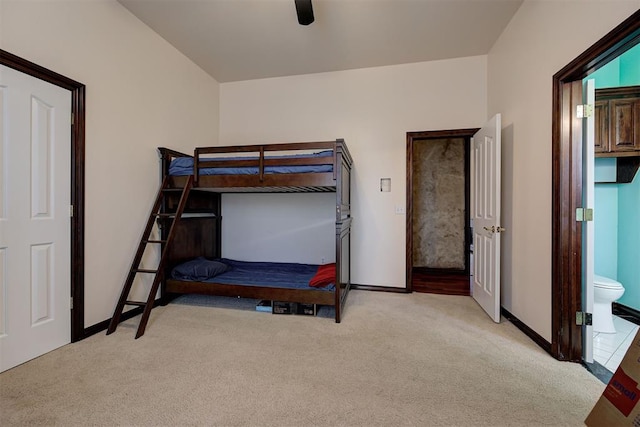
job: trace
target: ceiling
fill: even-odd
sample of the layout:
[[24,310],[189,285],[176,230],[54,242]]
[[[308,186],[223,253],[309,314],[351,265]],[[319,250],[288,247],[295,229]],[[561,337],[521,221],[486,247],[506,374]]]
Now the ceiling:
[[308,26],[298,25],[294,0],[117,0],[126,8],[204,70],[221,83],[228,82],[446,59],[487,54],[492,46],[521,4],[523,0],[313,0],[315,22]]

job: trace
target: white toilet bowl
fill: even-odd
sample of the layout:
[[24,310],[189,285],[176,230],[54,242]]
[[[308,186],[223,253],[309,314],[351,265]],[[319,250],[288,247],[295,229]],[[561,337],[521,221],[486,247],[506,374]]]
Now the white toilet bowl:
[[594,332],[607,333],[616,333],[613,321],[612,308],[612,302],[616,301],[623,295],[625,290],[621,283],[609,278],[597,275],[594,275],[594,305],[592,321]]

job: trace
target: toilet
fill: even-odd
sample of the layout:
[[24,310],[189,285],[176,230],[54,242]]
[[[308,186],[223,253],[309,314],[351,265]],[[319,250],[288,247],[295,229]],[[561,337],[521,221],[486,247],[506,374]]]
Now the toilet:
[[616,301],[623,295],[625,290],[621,283],[609,278],[597,275],[594,275],[594,304],[592,322],[594,332],[607,333],[616,333],[613,321],[612,308],[612,302]]

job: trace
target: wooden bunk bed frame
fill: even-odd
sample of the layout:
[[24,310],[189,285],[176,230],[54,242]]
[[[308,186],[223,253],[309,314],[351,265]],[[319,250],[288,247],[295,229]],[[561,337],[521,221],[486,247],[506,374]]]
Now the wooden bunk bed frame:
[[[350,287],[350,246],[351,213],[350,190],[352,158],[343,139],[333,141],[241,146],[207,147],[196,148],[193,156],[166,148],[159,148],[162,180],[167,180],[169,188],[175,189],[175,197],[168,197],[163,204],[162,211],[169,215],[177,208],[181,192],[190,176],[186,175],[170,176],[169,169],[172,160],[181,157],[193,157],[193,187],[189,194],[184,211],[176,225],[175,235],[169,248],[161,285],[161,302],[166,303],[177,294],[199,294],[250,298],[331,306],[335,307],[335,321],[339,324]],[[336,276],[335,291],[308,289],[294,289],[175,280],[170,275],[172,268],[181,263],[200,256],[212,259],[222,257],[221,238],[222,217],[221,212],[221,193],[295,193],[334,192],[336,196],[335,236]],[[271,166],[296,166],[309,164],[318,165],[332,164],[332,172],[280,173],[265,173],[265,168]],[[206,168],[213,167],[258,167],[258,173],[249,175],[207,175],[200,173]],[[315,152],[319,150],[332,150],[331,156],[311,158],[290,157],[273,159],[268,157],[283,154]],[[206,156],[212,154],[224,156],[215,160],[203,160]],[[160,221],[163,239],[170,229]]]

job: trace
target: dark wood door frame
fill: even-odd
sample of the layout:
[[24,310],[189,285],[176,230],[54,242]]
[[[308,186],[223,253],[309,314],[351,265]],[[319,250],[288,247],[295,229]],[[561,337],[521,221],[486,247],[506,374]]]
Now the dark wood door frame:
[[71,289],[73,305],[71,312],[71,341],[74,342],[84,338],[86,334],[84,326],[84,220],[85,164],[85,85],[0,49],[0,64],[60,87],[69,90],[72,98],[71,109],[73,120],[71,135],[71,202],[74,208],[71,224]]
[[[413,207],[413,152],[414,144],[419,141],[441,139],[462,138],[468,144],[472,137],[480,128],[473,128],[471,129],[441,130],[437,131],[407,132],[407,137],[406,152],[407,160],[406,167],[407,171],[406,186],[406,287],[407,292],[413,292]],[[469,194],[469,183],[467,179],[466,182],[465,196],[468,200]],[[467,152],[465,163],[468,171],[469,156]],[[439,278],[445,281],[447,280],[447,275],[443,275]],[[466,240],[469,241],[469,233],[466,233]]]
[[582,309],[582,224],[575,221],[576,208],[581,206],[582,196],[582,123],[574,117],[575,106],[582,102],[582,79],[625,52],[640,42],[640,9],[553,76],[552,154],[553,158],[552,173],[553,190],[552,211],[552,331],[551,354],[558,359],[578,362],[582,360],[582,334],[581,327],[575,325],[575,312]]

